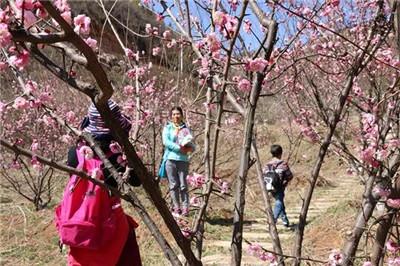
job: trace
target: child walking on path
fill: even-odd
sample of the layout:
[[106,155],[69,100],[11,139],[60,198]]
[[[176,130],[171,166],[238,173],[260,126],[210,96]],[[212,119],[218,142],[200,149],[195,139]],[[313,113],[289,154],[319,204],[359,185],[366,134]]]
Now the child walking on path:
[[275,199],[275,205],[273,210],[274,218],[275,224],[280,216],[285,227],[290,227],[289,221],[286,214],[284,201],[285,191],[286,186],[293,177],[293,175],[288,165],[289,164],[282,159],[283,150],[281,146],[275,144],[271,146],[270,152],[274,158],[268,162],[264,170],[271,168],[275,170],[275,171],[279,176],[281,180],[281,185],[277,187],[273,195]]

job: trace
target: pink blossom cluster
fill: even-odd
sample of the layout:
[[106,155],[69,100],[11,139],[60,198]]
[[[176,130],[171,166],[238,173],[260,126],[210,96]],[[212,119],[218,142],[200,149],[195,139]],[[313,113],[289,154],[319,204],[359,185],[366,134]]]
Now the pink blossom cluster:
[[205,182],[205,176],[200,174],[194,173],[192,175],[188,175],[187,178],[186,178],[189,185],[195,188],[201,188],[202,186]]
[[265,68],[268,64],[268,63],[269,62],[262,58],[257,58],[253,59],[247,59],[247,61],[245,65],[245,69],[246,71],[259,72],[263,72]]
[[246,33],[250,34],[251,32],[252,23],[251,22],[249,19],[244,19],[243,24],[243,28]]
[[194,207],[200,207],[201,202],[200,197],[194,196],[195,197],[191,197],[190,200],[190,205]]
[[159,32],[157,27],[154,26],[154,27],[150,24],[146,24],[145,26],[145,30],[148,35],[154,35],[154,36],[158,35]]
[[127,48],[124,49],[125,55],[126,56],[127,56],[129,60],[139,61],[139,52],[134,53],[131,49]]
[[334,250],[333,249],[329,255],[328,260],[329,260],[328,265],[331,266],[335,266],[340,265],[343,261],[343,255],[339,250],[335,249]]
[[395,253],[400,250],[400,246],[399,243],[394,242],[392,239],[389,239],[385,244],[385,246],[388,252],[393,253]]
[[238,22],[237,18],[221,11],[216,11],[213,16],[213,20],[217,28],[224,36],[228,39],[232,38],[237,26]]
[[221,48],[221,43],[218,37],[215,33],[210,33],[204,38],[204,42],[207,44],[209,51],[213,54],[219,53]]
[[232,10],[233,11],[235,12],[236,11],[239,4],[239,0],[228,0],[228,4],[229,4]]
[[251,90],[251,83],[248,79],[244,78],[242,78],[238,83],[238,85],[237,86],[240,91],[245,92],[250,92]]
[[266,261],[270,262],[270,265],[277,265],[276,262],[277,264],[276,256],[273,254],[269,252],[264,251],[260,244],[256,243],[253,243],[249,245],[247,251],[249,255],[255,256],[262,260],[262,261]]
[[374,187],[372,191],[373,193],[374,194],[378,196],[383,198],[387,198],[391,193],[391,192],[390,188],[383,188],[379,186],[375,186],[377,187]]
[[11,43],[11,38],[12,38],[11,34],[8,29],[8,25],[5,23],[0,23],[0,48],[5,47]]
[[90,27],[91,19],[87,16],[83,14],[78,14],[74,19],[74,31],[78,34],[88,35],[90,32]]
[[29,52],[24,49],[22,52],[16,52],[18,53],[11,56],[10,55],[9,61],[10,65],[14,66],[16,68],[21,71],[24,69],[29,62],[30,57]]
[[43,165],[38,161],[37,156],[32,156],[31,160],[31,164],[33,169],[39,172],[43,170]]
[[86,44],[95,51],[97,51],[97,40],[94,39],[90,37],[89,37],[85,39]]
[[227,194],[229,192],[230,186],[228,182],[224,181],[219,177],[218,176],[214,176],[213,181],[214,179],[215,184],[219,187],[221,193],[223,194]]
[[311,111],[303,108],[299,110],[299,114],[295,119],[295,123],[299,126],[301,134],[304,136],[312,142],[314,143],[319,141],[320,137],[316,131],[313,127],[316,124],[313,119]]
[[390,207],[396,209],[400,209],[400,198],[389,198],[388,200],[387,198],[386,204]]

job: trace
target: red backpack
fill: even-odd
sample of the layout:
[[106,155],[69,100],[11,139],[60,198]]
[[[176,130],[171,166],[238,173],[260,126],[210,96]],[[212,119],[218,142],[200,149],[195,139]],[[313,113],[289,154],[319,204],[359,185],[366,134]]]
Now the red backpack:
[[[110,196],[108,191],[83,178],[73,175],[65,188],[62,200],[60,204],[55,211],[55,221],[61,243],[73,247],[96,249],[100,248],[112,238],[116,229],[116,212],[122,210],[119,198]],[[83,148],[90,149],[89,147],[85,146],[76,151],[79,163],[77,168],[82,170],[99,179],[104,181],[104,177],[101,169],[102,165],[102,161],[96,157],[88,159],[83,155]]]

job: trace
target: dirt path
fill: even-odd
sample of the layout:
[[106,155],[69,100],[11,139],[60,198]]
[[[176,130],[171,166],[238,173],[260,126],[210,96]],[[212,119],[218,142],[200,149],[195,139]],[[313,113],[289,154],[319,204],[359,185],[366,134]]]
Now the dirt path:
[[[334,183],[333,186],[316,188],[314,195],[308,214],[307,221],[309,222],[322,215],[330,208],[338,204],[339,201],[346,199],[352,199],[362,191],[362,186],[356,177],[347,177],[339,182]],[[263,248],[273,250],[269,234],[267,228],[267,221],[266,217],[250,217],[246,216],[246,220],[251,222],[244,225],[243,232],[243,237],[252,243],[259,243]],[[202,258],[203,265],[230,265],[230,250],[231,240],[219,240],[211,239],[205,242],[205,246],[218,250],[215,254],[208,254]],[[285,253],[290,254],[291,245],[294,235],[293,230],[285,228],[279,220],[277,227],[280,239]],[[286,209],[289,220],[293,225],[297,222],[301,207],[301,202],[286,205]],[[248,244],[243,243],[243,248],[242,265],[266,265],[266,263],[255,257],[247,254]],[[225,235],[220,239],[230,239],[231,235]]]

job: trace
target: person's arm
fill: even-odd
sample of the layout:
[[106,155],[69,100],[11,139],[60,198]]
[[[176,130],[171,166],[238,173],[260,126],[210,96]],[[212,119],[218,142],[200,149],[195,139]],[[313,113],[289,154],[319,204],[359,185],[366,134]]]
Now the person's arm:
[[167,126],[165,126],[163,130],[162,136],[163,144],[166,148],[170,150],[175,152],[179,152],[181,151],[181,147],[176,143],[172,141],[169,139]]

